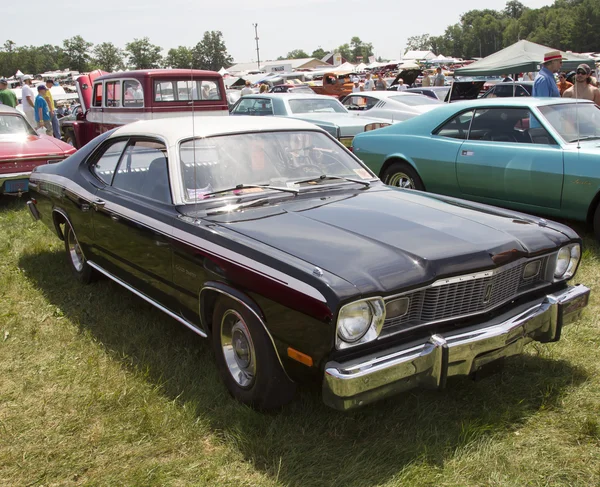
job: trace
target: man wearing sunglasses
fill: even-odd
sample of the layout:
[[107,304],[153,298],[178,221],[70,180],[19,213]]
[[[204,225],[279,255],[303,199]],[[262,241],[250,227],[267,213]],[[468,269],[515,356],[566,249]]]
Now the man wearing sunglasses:
[[561,69],[563,59],[560,51],[556,50],[548,52],[544,56],[544,60],[540,70],[534,81],[532,97],[560,97],[559,89],[553,75]]
[[591,83],[591,68],[586,64],[580,64],[577,68],[575,78],[575,82],[573,86],[565,91],[562,96],[566,98],[574,98],[590,100],[597,104],[600,104],[600,92],[598,88],[594,87]]

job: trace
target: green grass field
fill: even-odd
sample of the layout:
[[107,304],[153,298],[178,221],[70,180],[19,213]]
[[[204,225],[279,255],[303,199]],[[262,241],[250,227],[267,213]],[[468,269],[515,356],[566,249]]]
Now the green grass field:
[[565,329],[560,343],[528,346],[528,354],[508,360],[502,372],[479,381],[452,379],[444,392],[413,391],[350,413],[335,412],[322,405],[318,387],[302,387],[296,401],[278,413],[261,414],[232,401],[218,377],[209,343],[112,282],[103,279],[89,286],[78,285],[68,272],[62,243],[40,223],[34,223],[25,208],[25,200],[0,200],[0,486],[294,486],[599,486],[600,482],[600,299],[594,291],[600,278],[600,247],[587,235],[583,263],[575,280],[592,287],[591,304],[580,322]]

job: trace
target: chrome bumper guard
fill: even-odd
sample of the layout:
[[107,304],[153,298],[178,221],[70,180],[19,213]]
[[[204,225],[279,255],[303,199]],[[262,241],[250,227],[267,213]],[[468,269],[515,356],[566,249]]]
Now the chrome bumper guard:
[[524,346],[532,341],[545,342],[559,341],[563,326],[576,321],[587,304],[590,290],[582,285],[577,285],[525,304],[501,316],[477,326],[444,335],[434,335],[424,342],[414,342],[344,363],[330,362],[326,364],[323,385],[323,397],[326,404],[338,410],[349,410],[403,391],[418,387],[430,389],[445,389],[447,376],[465,376],[498,359],[522,353]]

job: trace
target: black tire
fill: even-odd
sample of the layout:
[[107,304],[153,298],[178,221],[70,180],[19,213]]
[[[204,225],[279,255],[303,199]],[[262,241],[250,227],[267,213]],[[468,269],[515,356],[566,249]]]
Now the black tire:
[[384,183],[392,186],[401,187],[408,189],[413,189],[421,191],[426,190],[420,177],[413,167],[404,162],[394,162],[382,173],[381,178]]
[[66,130],[64,133],[63,137],[63,141],[68,144],[72,146],[76,146],[75,145],[74,133],[70,130]]
[[89,265],[80,247],[73,229],[70,223],[66,221],[63,232],[67,260],[73,274],[80,283],[87,284],[93,281],[95,277],[94,270]]
[[296,386],[286,375],[279,361],[270,338],[257,318],[246,307],[227,297],[222,296],[217,300],[213,313],[212,342],[219,373],[228,390],[234,398],[247,405],[260,410],[267,410],[280,407],[291,401],[295,394]]
[[600,202],[596,208],[593,219],[593,228],[594,234],[597,240],[600,241]]

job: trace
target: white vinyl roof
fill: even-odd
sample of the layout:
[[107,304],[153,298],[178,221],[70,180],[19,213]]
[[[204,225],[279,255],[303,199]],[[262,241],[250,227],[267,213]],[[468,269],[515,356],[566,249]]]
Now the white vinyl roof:
[[126,136],[154,136],[164,139],[169,147],[177,144],[180,140],[195,137],[208,137],[235,133],[264,132],[283,130],[322,130],[308,122],[287,118],[275,117],[237,116],[214,116],[190,115],[188,116],[151,120],[140,121],[125,125],[119,128],[113,133],[111,137]]

